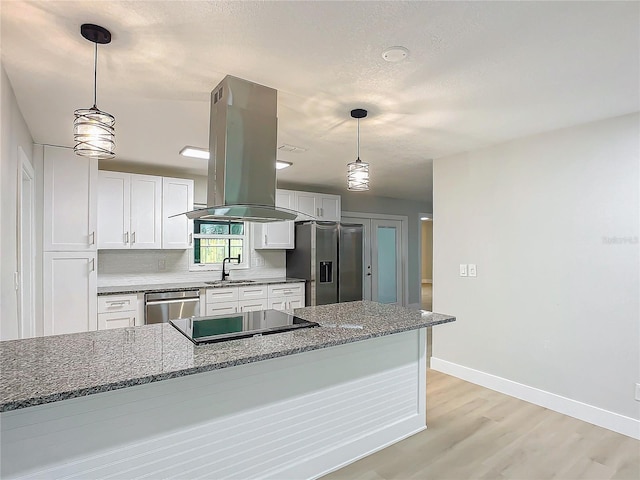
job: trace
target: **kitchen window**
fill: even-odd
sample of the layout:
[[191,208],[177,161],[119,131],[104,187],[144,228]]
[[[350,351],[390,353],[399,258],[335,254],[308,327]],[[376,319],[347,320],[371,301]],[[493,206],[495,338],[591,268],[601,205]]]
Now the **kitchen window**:
[[243,222],[203,220],[194,220],[194,243],[191,258],[191,270],[219,270],[222,265],[224,258],[241,256],[241,261],[239,265],[234,262],[226,262],[232,268],[248,268],[248,225]]

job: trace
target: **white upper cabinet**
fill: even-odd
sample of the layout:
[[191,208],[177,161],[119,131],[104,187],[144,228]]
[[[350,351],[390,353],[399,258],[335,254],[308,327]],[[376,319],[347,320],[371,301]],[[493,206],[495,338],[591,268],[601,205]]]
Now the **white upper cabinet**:
[[132,174],[131,177],[131,223],[130,244],[131,248],[142,249],[151,249],[162,248],[162,177]]
[[100,170],[98,174],[98,249],[116,249],[129,248],[130,210],[130,185],[131,175],[126,173],[104,171]]
[[303,214],[298,216],[297,220],[305,220],[312,219],[324,221],[340,221],[341,215],[341,199],[340,195],[324,194],[309,192],[295,191],[295,209]]
[[[257,223],[253,223],[253,239],[254,249],[292,249],[295,247],[294,242],[294,221],[281,221],[283,222]],[[287,190],[278,190],[276,192],[276,199],[275,206],[294,210],[295,192]]]
[[193,235],[193,221],[188,219],[186,215],[181,215],[171,218],[172,216],[193,210],[194,196],[194,181],[189,179],[167,178],[163,178],[162,199],[162,249],[184,249],[188,248],[192,245]]
[[98,197],[98,249],[150,249],[161,248],[162,244],[161,234],[162,216],[162,177],[132,174],[118,172],[100,171],[98,177],[99,192]]
[[298,220],[313,218],[317,218],[319,213],[317,205],[317,194],[308,192],[295,191],[295,203],[297,211],[305,215],[299,215],[297,219]]
[[319,212],[320,214],[318,219],[325,221],[340,221],[341,217],[341,197],[338,195],[319,194],[318,196]]
[[76,155],[72,149],[58,147],[44,146],[44,202],[43,251],[94,251],[96,247],[96,220],[97,160]]

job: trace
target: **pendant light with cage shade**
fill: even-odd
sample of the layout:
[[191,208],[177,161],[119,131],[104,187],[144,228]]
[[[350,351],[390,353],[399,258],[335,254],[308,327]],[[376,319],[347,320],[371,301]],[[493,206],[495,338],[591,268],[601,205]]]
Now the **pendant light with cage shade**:
[[369,190],[369,164],[360,160],[360,130],[359,123],[361,118],[365,118],[367,115],[367,110],[361,109],[353,109],[350,116],[357,119],[357,157],[356,161],[352,162],[347,165],[348,169],[347,177],[348,183],[348,190],[353,191],[365,191]]
[[75,110],[74,131],[74,150],[77,155],[99,159],[109,159],[115,157],[115,119],[113,115],[98,109],[96,103],[97,81],[97,52],[98,44],[107,44],[111,42],[111,33],[101,26],[90,24],[82,24],[81,29],[82,36],[95,44],[94,57],[94,102],[92,108]]

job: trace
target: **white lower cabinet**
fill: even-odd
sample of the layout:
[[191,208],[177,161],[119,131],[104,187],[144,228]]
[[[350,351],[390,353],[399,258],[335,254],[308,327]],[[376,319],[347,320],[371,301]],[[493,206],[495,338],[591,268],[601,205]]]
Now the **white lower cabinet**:
[[238,302],[238,311],[243,312],[256,311],[268,309],[268,299],[256,299],[254,300],[244,300]]
[[44,335],[54,335],[92,331],[97,330],[97,289],[96,252],[43,252],[43,298],[44,310],[43,319],[44,323],[43,330]]
[[139,322],[139,306],[138,297],[135,293],[125,295],[107,295],[98,297],[98,330],[103,330],[116,328],[131,327],[142,324],[141,318]]
[[288,297],[275,297],[269,299],[269,309],[280,310],[285,311],[303,307],[304,305],[304,299],[299,297],[294,298]]
[[124,312],[104,313],[98,314],[98,330],[104,330],[109,329],[131,327],[135,326],[136,318],[136,312]]
[[214,315],[233,314],[238,312],[238,301],[233,301],[217,302],[211,303],[207,299],[206,315]]
[[269,309],[284,310],[290,310],[304,306],[304,283],[287,283],[281,284],[252,285],[248,286],[217,288],[206,289],[206,315],[228,314]]

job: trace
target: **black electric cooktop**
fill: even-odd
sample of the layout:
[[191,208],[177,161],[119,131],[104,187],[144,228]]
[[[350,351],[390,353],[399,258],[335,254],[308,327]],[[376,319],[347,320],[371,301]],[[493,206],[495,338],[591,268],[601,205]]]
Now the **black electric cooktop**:
[[193,317],[181,319],[171,320],[171,324],[196,345],[276,333],[299,329],[319,326],[318,323],[308,321],[287,313],[275,310],[263,310],[257,311],[201,317]]

